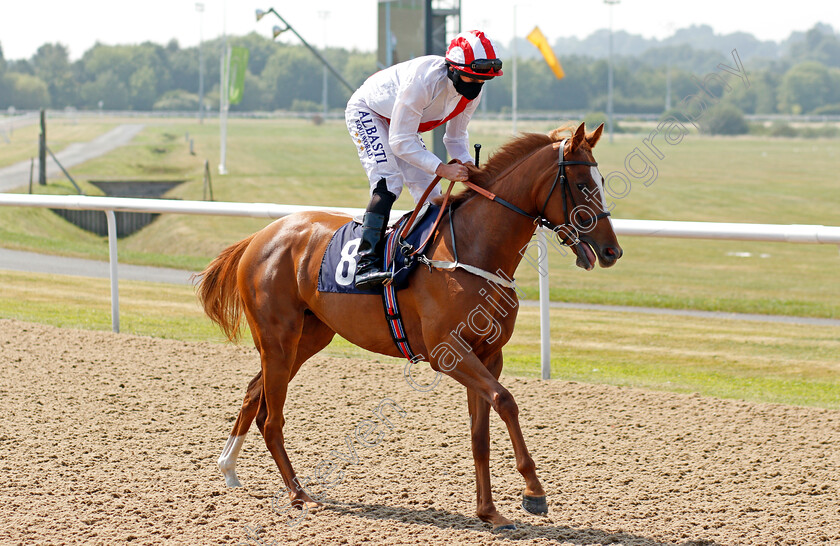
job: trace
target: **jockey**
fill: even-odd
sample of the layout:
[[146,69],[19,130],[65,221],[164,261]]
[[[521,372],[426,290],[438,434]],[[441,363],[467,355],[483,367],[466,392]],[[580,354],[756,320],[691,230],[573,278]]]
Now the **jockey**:
[[[445,58],[435,55],[419,57],[390,67],[374,74],[350,97],[345,114],[347,126],[370,182],[372,198],[364,216],[362,227],[362,239],[358,249],[355,287],[364,290],[374,289],[390,278],[390,272],[382,271],[381,246],[392,206],[405,184],[416,202],[436,175],[454,181],[467,181],[468,171],[464,164],[473,162],[469,153],[467,126],[479,103],[484,82],[502,74],[502,62],[497,56],[493,42],[481,31],[473,30],[459,34],[450,43]],[[447,165],[426,148],[420,134],[445,123],[447,128],[443,140],[448,154],[459,162]],[[440,196],[440,189],[435,187],[428,199]]]

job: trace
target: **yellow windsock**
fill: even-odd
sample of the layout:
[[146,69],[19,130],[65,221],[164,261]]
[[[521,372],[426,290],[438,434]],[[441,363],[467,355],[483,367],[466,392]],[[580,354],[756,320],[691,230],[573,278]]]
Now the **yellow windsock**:
[[539,49],[545,59],[545,60],[558,79],[562,79],[565,75],[562,67],[553,52],[546,38],[537,26],[527,37],[527,40]]

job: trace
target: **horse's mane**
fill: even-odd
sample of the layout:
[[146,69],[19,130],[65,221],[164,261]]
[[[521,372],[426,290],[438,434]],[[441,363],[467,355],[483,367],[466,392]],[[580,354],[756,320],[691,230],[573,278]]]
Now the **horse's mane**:
[[[493,154],[481,168],[469,167],[471,182],[483,188],[487,188],[493,181],[505,171],[517,163],[525,159],[543,147],[573,134],[574,127],[570,125],[564,125],[547,134],[539,133],[525,133],[505,144]],[[459,206],[476,194],[475,190],[467,189],[451,197],[450,203],[453,209]],[[442,198],[435,199],[435,204],[440,204]]]

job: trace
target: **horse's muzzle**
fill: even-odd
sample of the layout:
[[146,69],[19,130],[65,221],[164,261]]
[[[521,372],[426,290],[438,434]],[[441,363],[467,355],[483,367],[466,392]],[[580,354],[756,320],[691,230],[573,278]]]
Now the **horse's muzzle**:
[[[583,234],[580,238],[581,243],[589,246],[597,257],[598,263],[602,268],[607,268],[612,267],[623,254],[623,251],[619,245],[599,245],[595,240]],[[579,256],[577,261],[577,265],[586,269],[585,265]]]

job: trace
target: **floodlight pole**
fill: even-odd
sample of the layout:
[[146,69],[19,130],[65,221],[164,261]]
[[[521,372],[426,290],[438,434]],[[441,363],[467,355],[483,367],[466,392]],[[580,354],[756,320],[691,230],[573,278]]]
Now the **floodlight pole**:
[[224,175],[228,174],[226,166],[226,151],[227,121],[229,102],[228,96],[229,92],[229,80],[230,50],[227,42],[225,18],[225,3],[223,3],[223,50],[221,56],[220,79],[220,129],[221,133],[220,148],[220,162],[218,169],[220,175]]
[[513,4],[513,29],[512,52],[513,61],[512,80],[512,133],[516,135],[517,129],[517,119],[518,97],[517,91],[518,85],[517,62],[518,55],[517,50],[517,5]]
[[262,17],[268,13],[272,13],[282,21],[286,25],[286,29],[279,29],[279,33],[277,30],[274,36],[275,38],[281,33],[287,30],[291,30],[297,37],[332,73],[349,91],[354,92],[355,88],[349,83],[344,78],[318,51],[314,48],[277,12],[273,8],[269,8],[267,11],[257,10],[256,17],[258,22]]
[[[669,50],[667,54],[667,58],[666,85],[666,89],[665,112],[669,111],[671,108],[671,66],[672,60],[670,51]],[[670,22],[665,25],[669,32],[673,32],[675,25],[673,22]]]
[[609,5],[609,52],[608,75],[608,102],[607,106],[609,143],[613,143],[613,134],[614,130],[613,117],[613,28],[612,24],[613,18],[613,5],[618,4],[621,0],[604,0],[605,3]]
[[203,44],[203,21],[204,3],[196,3],[195,6],[196,10],[199,14],[200,23],[199,46],[199,120],[201,124],[203,124],[204,116],[204,69]]
[[[461,33],[461,0],[451,0],[447,6],[440,0],[424,0],[423,5],[424,15],[425,55],[442,55],[447,49],[447,17],[457,17],[457,24],[454,33]],[[445,126],[439,126],[432,130],[432,151],[442,162],[446,163],[448,154],[444,142]]]
[[[328,74],[326,64],[323,68],[322,87],[322,105],[324,118],[326,118],[328,111]],[[327,47],[327,20],[331,12],[327,11],[319,11],[318,14],[323,22],[323,49],[326,54]]]
[[225,38],[223,51],[221,56],[220,77],[220,129],[221,133],[220,152],[220,162],[218,169],[220,175],[224,175],[228,174],[226,166],[226,150],[227,120],[229,108],[229,97],[228,99],[229,86],[230,49]]
[[[391,23],[391,2],[394,0],[385,0],[385,27],[386,55],[386,66],[390,67],[393,63],[392,38]],[[379,1],[382,3],[382,0]]]

